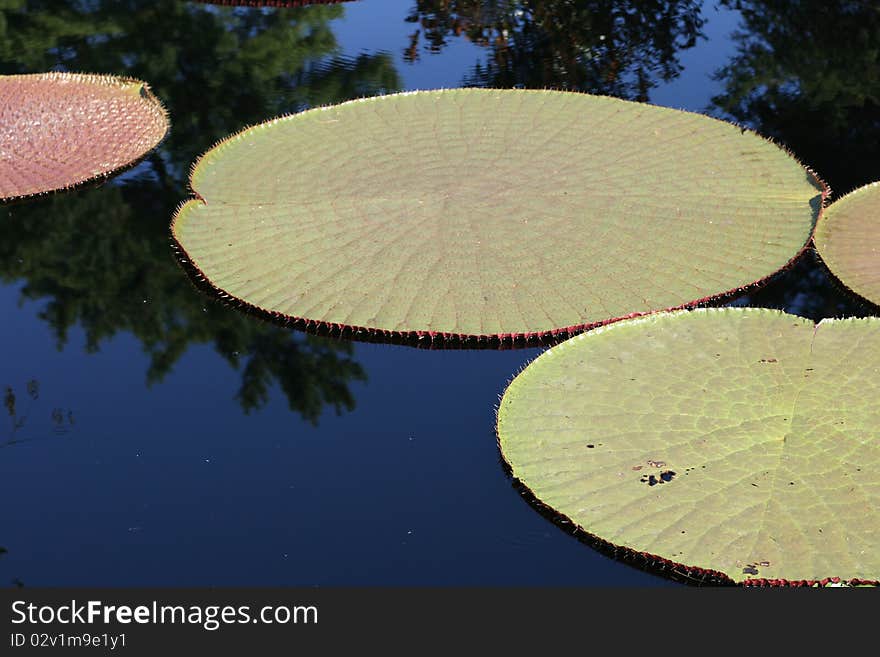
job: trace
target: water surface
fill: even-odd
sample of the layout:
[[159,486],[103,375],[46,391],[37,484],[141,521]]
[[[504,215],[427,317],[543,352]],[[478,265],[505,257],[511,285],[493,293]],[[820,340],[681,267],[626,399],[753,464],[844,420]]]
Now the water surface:
[[[376,93],[467,85],[569,88],[617,95],[736,119],[784,142],[842,191],[877,177],[878,115],[862,58],[849,61],[839,87],[817,86],[809,63],[845,47],[826,35],[798,60],[790,52],[811,7],[804,6],[768,25],[762,2],[743,2],[744,11],[693,2],[600,2],[562,3],[364,1],[291,10],[233,9],[170,1],[85,2],[22,2],[0,10],[0,73],[70,70],[132,75],[148,81],[170,111],[174,129],[161,148],[130,172],[99,187],[0,208],[1,384],[15,395],[15,409],[0,420],[0,547],[0,583],[34,586],[369,585],[668,585],[667,581],[610,559],[572,539],[524,503],[501,468],[494,435],[494,410],[504,386],[540,350],[438,351],[321,339],[267,324],[215,303],[195,290],[174,261],[168,242],[169,217],[187,194],[186,177],[191,161],[223,136],[279,114]],[[865,313],[858,303],[838,293],[819,264],[811,258],[738,304],[768,305],[815,318]],[[869,35],[879,33],[877,12],[821,2],[824,25],[856,26]],[[750,57],[756,44],[766,52],[764,59]]]

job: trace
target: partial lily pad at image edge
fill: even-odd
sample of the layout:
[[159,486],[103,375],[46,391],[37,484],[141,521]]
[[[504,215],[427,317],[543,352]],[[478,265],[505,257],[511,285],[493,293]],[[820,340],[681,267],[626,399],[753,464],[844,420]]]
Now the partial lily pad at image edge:
[[862,187],[832,203],[826,210],[823,219],[816,228],[815,241],[818,252],[831,271],[844,286],[875,305],[880,307],[880,182]]
[[880,577],[880,406],[880,318],[822,321],[818,326],[805,319],[766,309],[723,308],[655,314],[595,329],[551,348],[526,367],[509,385],[499,405],[497,430],[500,451],[512,475],[539,505],[605,551],[677,580],[718,584],[825,585],[839,583],[878,585]]
[[191,185],[196,197],[179,208],[171,229],[182,260],[199,281],[231,303],[297,328],[358,338],[408,342],[511,343],[556,338],[630,316],[696,304],[762,281],[790,263],[808,243],[828,188],[797,161],[774,144],[739,127],[701,115],[605,97],[559,91],[458,89],[381,96],[315,109],[248,128],[206,152],[193,169]]
[[146,84],[137,80],[112,76],[66,73],[35,74],[0,76],[0,201],[8,201],[64,189],[109,176],[134,164],[158,144],[168,131],[169,123],[165,110]]

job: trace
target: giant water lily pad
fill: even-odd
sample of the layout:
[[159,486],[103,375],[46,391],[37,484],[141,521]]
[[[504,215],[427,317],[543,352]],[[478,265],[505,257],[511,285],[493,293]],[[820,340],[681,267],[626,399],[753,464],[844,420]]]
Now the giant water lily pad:
[[816,231],[816,246],[824,262],[845,286],[876,305],[880,305],[880,183],[873,183],[844,196],[830,205]]
[[225,298],[302,327],[417,339],[526,338],[568,333],[630,315],[684,306],[749,285],[774,273],[795,257],[810,238],[826,187],[779,147],[738,127],[700,115],[605,97],[554,91],[461,89],[381,96],[303,112],[244,130],[206,153],[195,166],[190,183],[198,197],[184,204],[173,221],[173,235],[196,274]]
[[846,582],[880,580],[880,360],[880,318],[813,322],[771,310],[726,308],[657,314],[611,325],[576,337],[545,352],[519,374],[504,393],[498,412],[499,446],[514,475],[539,501],[622,555],[656,555],[665,572],[712,581],[816,582],[837,577]]
[[62,73],[0,76],[0,200],[10,200],[66,188],[110,175],[136,162],[161,141],[168,129],[168,120],[164,109],[145,83],[132,79],[109,76]]

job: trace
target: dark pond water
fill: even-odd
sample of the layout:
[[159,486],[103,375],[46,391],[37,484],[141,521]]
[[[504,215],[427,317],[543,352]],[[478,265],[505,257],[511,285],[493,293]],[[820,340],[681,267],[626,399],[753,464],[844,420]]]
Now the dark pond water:
[[[279,114],[359,96],[410,89],[474,85],[574,88],[700,111],[740,121],[786,144],[840,193],[880,177],[880,88],[874,44],[880,43],[880,13],[867,2],[556,2],[374,0],[285,10],[234,9],[166,0],[88,1],[0,3],[0,73],[67,70],[124,74],[147,80],[169,109],[174,129],[159,150],[129,172],[99,187],[0,208],[0,384],[15,395],[15,406],[0,418],[0,584],[128,586],[141,585],[664,585],[670,582],[601,555],[565,534],[522,500],[500,466],[494,438],[494,407],[508,380],[540,351],[430,351],[398,346],[340,342],[303,335],[239,314],[197,293],[173,259],[168,240],[168,220],[186,194],[189,163],[222,136]],[[865,314],[865,308],[838,293],[816,260],[809,257],[770,284],[735,303],[776,307],[813,318]]]

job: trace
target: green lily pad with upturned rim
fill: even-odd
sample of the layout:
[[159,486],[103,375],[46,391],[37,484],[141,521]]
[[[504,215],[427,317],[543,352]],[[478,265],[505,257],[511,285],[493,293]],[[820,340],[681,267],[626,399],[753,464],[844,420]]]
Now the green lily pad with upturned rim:
[[880,399],[880,318],[811,321],[772,310],[726,308],[660,313],[599,328],[555,346],[537,358],[510,383],[499,404],[497,426],[500,451],[513,476],[544,507],[604,548],[680,580],[717,583],[814,585],[835,582],[876,585],[880,576]]
[[815,241],[818,252],[835,277],[848,289],[875,305],[880,307],[880,181],[860,188],[836,200],[827,207],[822,220],[816,228]]
[[167,133],[169,124],[166,112],[147,84],[138,80],[114,76],[54,72],[50,73],[0,76],[0,201],[9,201],[60,190],[107,177],[133,165],[157,145]]
[[182,259],[197,279],[229,302],[305,330],[391,340],[464,343],[509,342],[564,336],[625,317],[695,304],[760,282],[791,262],[809,241],[827,189],[811,172],[773,143],[731,124],[696,114],[605,97],[558,91],[461,89],[387,95],[319,108],[251,127],[218,144],[199,159],[190,178],[196,198],[185,203],[173,218],[172,233]]

